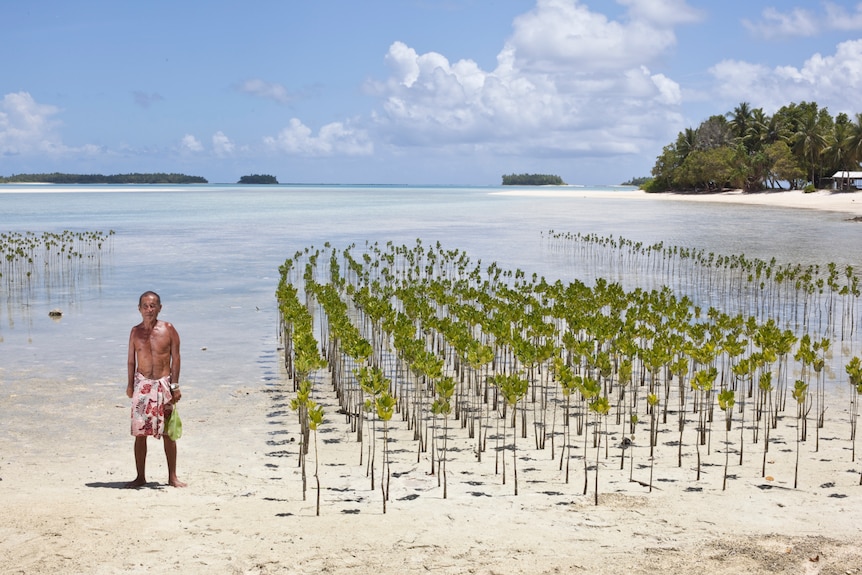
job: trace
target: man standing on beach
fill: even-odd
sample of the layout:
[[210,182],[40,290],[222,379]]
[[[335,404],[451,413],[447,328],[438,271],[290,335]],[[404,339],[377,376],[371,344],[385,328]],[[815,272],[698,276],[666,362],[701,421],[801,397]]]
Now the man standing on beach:
[[186,487],[176,475],[177,443],[163,433],[173,411],[173,406],[182,398],[179,382],[181,364],[179,336],[173,324],[157,319],[162,307],[159,295],[150,290],[140,296],[138,308],[143,321],[131,329],[128,351],[128,373],[127,396],[132,399],[131,432],[135,438],[134,449],[137,477],[125,487],[136,488],[146,485],[145,471],[148,435],[163,439],[168,469],[168,484],[174,487]]

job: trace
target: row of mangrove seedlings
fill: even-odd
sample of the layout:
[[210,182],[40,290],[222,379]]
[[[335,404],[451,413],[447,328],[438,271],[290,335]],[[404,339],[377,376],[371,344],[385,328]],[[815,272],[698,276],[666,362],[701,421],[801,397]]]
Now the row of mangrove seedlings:
[[0,232],[0,281],[8,304],[14,307],[18,304],[29,305],[34,290],[45,290],[60,289],[73,290],[80,282],[101,274],[103,254],[112,252],[113,229],[106,233],[99,231],[73,231],[65,230],[61,232]]
[[647,244],[619,237],[574,233],[557,233],[552,230],[546,236],[551,250],[569,255],[586,277],[601,277],[629,286],[650,289],[668,286],[677,294],[687,294],[703,308],[715,307],[729,313],[752,317],[761,323],[771,319],[796,331],[815,333],[842,341],[852,340],[857,335],[858,301],[862,289],[852,264],[778,263],[774,257],[769,261],[738,255],[727,256],[704,250],[657,243]]
[[[738,258],[721,258],[594,237],[567,237],[551,233],[552,249],[564,250],[597,266],[624,265],[628,285],[657,276],[695,294],[680,295],[667,285],[629,288],[599,277],[589,284],[576,280],[566,283],[471,261],[465,252],[416,242],[413,247],[372,244],[340,250],[328,245],[298,251],[281,266],[277,295],[284,341],[286,369],[296,394],[292,402],[302,434],[299,458],[306,495],[306,457],[313,443],[318,514],[321,506],[316,431],[324,420],[321,398],[330,393],[338,400],[336,411],[354,433],[374,491],[379,470],[384,513],[389,496],[391,419],[398,416],[415,443],[417,465],[425,454],[446,498],[448,445],[455,436],[471,444],[476,461],[493,458],[496,473],[518,493],[518,451],[525,442],[559,467],[562,482],[569,483],[574,461],[582,467],[584,496],[592,477],[596,505],[599,501],[599,471],[611,464],[611,441],[623,470],[628,457],[629,478],[652,490],[659,433],[673,433],[677,466],[694,451],[696,480],[701,480],[702,459],[713,449],[713,432],[720,432],[725,457],[722,489],[726,489],[731,461],[742,467],[747,451],[755,451],[760,475],[765,476],[768,455],[778,429],[796,437],[794,487],[798,484],[802,444],[808,453],[818,452],[832,387],[852,384],[848,437],[854,462],[858,398],[862,391],[862,364],[858,356],[835,360],[832,341],[815,328],[838,330],[848,339],[858,323],[858,283],[851,270],[844,284],[833,286],[834,266],[822,266],[829,274],[823,289],[810,293],[808,271],[780,267],[781,274],[793,274],[793,289],[784,281],[768,284],[778,268]],[[634,479],[635,446],[648,462],[649,481]],[[825,305],[825,321],[811,321],[811,309]],[[705,309],[694,303],[711,298],[717,303]]]

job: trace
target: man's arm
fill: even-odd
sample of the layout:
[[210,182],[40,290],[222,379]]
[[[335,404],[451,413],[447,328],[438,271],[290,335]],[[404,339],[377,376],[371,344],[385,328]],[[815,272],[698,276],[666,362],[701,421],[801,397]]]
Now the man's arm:
[[134,327],[130,334],[128,348],[127,368],[128,376],[126,393],[129,398],[133,398],[134,384],[134,375],[136,367],[136,355],[134,343]]
[[172,324],[169,323],[168,326],[170,334],[171,348],[171,360],[170,379],[172,388],[172,401],[175,403],[180,400],[182,395],[179,387],[179,383],[181,367],[180,340],[179,334]]

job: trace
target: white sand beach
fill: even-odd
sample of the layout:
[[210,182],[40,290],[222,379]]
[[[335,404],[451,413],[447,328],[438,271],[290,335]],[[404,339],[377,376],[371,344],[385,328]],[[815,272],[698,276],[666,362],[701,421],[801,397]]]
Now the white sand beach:
[[6,397],[0,473],[4,512],[0,521],[0,570],[4,573],[145,573],[156,570],[189,573],[512,573],[858,573],[862,567],[862,463],[852,461],[846,410],[829,418],[815,454],[813,439],[803,444],[798,487],[794,488],[795,441],[792,424],[783,423],[770,444],[765,477],[761,474],[762,446],[749,446],[741,467],[732,435],[728,486],[723,491],[724,438],[717,428],[709,455],[702,449],[702,475],[697,479],[693,427],[685,444],[682,468],[676,464],[675,434],[664,435],[657,450],[650,491],[649,447],[637,436],[620,470],[620,434],[611,432],[609,459],[601,450],[598,506],[594,501],[595,469],[589,469],[584,496],[583,445],[574,448],[568,484],[559,468],[560,446],[542,451],[523,439],[518,451],[519,494],[515,496],[510,458],[505,486],[490,450],[477,462],[471,442],[453,431],[446,497],[431,471],[428,452],[417,459],[416,444],[399,420],[393,427],[391,497],[384,515],[377,454],[377,486],[373,491],[354,436],[328,399],[323,404],[329,415],[318,437],[321,490],[321,515],[316,517],[313,479],[304,502],[297,456],[298,429],[282,389],[243,389],[222,395],[187,387],[183,402],[184,437],[180,441],[180,477],[190,484],[185,490],[168,487],[161,443],[150,439],[148,486],[133,491],[122,488],[133,476],[132,439],[127,435],[128,407],[116,385],[80,383],[71,387],[91,398],[94,407],[72,413],[36,407],[52,404],[47,396],[15,394]]
[[799,190],[781,191],[771,190],[751,193],[740,190],[733,190],[717,193],[646,193],[640,190],[598,191],[573,187],[560,187],[549,186],[533,189],[521,188],[496,192],[502,195],[518,195],[596,198],[645,201],[672,201],[717,202],[832,211],[845,212],[856,215],[862,215],[862,192],[848,192],[828,190],[820,190],[808,193]]
[[[437,474],[431,474],[430,452],[419,454],[411,433],[396,416],[391,433],[391,498],[383,514],[378,451],[375,489],[367,472],[367,459],[332,397],[320,397],[328,416],[318,435],[321,514],[316,516],[314,481],[311,477],[305,500],[297,457],[299,429],[290,406],[289,382],[235,389],[186,385],[180,407],[185,433],[179,441],[179,475],[189,486],[179,490],[166,485],[167,473],[161,442],[150,439],[147,487],[131,490],[122,487],[135,476],[124,381],[33,381],[30,374],[5,373],[0,365],[3,414],[0,438],[0,574],[79,574],[148,573],[315,574],[319,573],[556,574],[581,573],[862,574],[862,463],[850,440],[850,389],[832,396],[826,426],[800,446],[798,485],[794,488],[796,453],[795,422],[787,415],[771,438],[763,473],[763,444],[746,443],[743,465],[738,463],[738,430],[730,436],[729,480],[723,490],[726,443],[718,423],[707,447],[701,447],[701,475],[698,480],[693,426],[685,432],[682,467],[677,464],[676,433],[662,433],[653,462],[644,436],[638,435],[625,451],[618,427],[610,430],[608,455],[599,450],[598,506],[595,502],[595,449],[587,449],[590,467],[585,476],[582,439],[573,450],[568,482],[560,469],[561,437],[553,448],[537,449],[531,437],[518,441],[518,495],[514,494],[511,451],[506,451],[506,484],[489,447],[478,462],[473,441],[452,421],[446,499]],[[862,194],[828,192],[728,193],[709,195],[648,194],[625,191],[613,195],[650,201],[741,202],[862,214]],[[549,189],[529,193],[589,194],[602,192]],[[57,402],[58,390],[71,399]]]

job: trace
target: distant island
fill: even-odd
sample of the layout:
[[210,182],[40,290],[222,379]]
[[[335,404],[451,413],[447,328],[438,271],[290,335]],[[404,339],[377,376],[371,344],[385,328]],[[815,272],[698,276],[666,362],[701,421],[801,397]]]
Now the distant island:
[[279,184],[275,176],[262,174],[254,174],[252,175],[248,175],[242,176],[237,183],[239,184]]
[[512,174],[502,176],[502,185],[529,185],[533,186],[552,185],[567,185],[559,176],[542,174]]
[[48,174],[19,174],[6,177],[0,176],[0,183],[39,183],[62,184],[205,184],[209,182],[203,177],[172,173],[173,174],[157,173],[137,173],[112,175],[92,174],[69,174],[56,172]]

